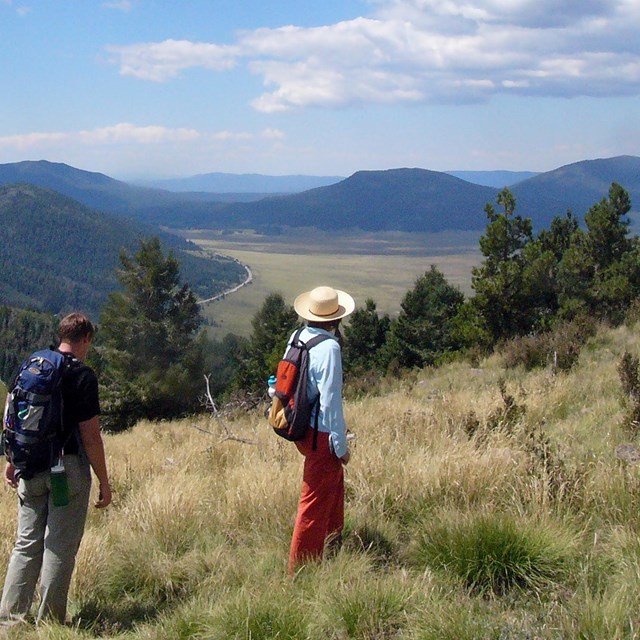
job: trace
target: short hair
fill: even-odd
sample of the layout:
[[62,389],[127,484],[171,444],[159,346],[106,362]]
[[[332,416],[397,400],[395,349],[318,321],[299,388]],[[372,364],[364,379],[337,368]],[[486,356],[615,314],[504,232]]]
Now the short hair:
[[95,328],[87,316],[79,312],[75,312],[67,315],[60,321],[58,329],[58,335],[60,340],[67,340],[73,342],[86,338],[93,339],[95,332]]

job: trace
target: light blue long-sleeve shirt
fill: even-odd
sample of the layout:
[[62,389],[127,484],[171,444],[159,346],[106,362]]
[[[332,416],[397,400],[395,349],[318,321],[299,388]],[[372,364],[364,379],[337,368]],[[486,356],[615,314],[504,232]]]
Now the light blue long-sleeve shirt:
[[[330,434],[330,445],[335,454],[339,458],[343,457],[347,452],[346,427],[343,412],[342,392],[343,378],[341,348],[334,336],[326,330],[314,327],[305,327],[300,335],[300,340],[306,342],[318,335],[329,335],[332,339],[325,340],[314,346],[309,352],[308,398],[312,403],[320,395],[318,430]],[[312,416],[312,425],[315,424],[315,417],[316,407]],[[288,345],[292,341],[294,333],[290,338]]]

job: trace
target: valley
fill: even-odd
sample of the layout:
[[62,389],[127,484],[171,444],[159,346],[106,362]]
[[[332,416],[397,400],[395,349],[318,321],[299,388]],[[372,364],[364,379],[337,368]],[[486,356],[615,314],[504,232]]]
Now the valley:
[[376,301],[379,312],[394,316],[398,313],[403,296],[413,285],[416,279],[434,264],[445,274],[449,282],[457,286],[468,296],[471,292],[471,268],[480,262],[478,242],[479,232],[463,231],[426,234],[412,233],[345,233],[333,234],[310,229],[277,236],[258,235],[250,232],[222,233],[210,231],[184,231],[180,234],[204,248],[236,259],[250,269],[253,277],[251,283],[222,299],[203,305],[202,313],[209,323],[211,336],[219,339],[229,332],[247,336],[251,333],[251,320],[269,292],[281,292],[288,303],[292,303],[298,293],[323,283],[347,290],[354,295],[360,307],[369,296]]

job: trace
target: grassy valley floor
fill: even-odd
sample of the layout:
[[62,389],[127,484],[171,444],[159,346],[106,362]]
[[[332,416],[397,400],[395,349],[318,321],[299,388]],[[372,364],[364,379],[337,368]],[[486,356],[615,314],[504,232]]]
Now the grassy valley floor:
[[209,231],[185,232],[185,236],[203,247],[235,258],[250,267],[254,278],[251,284],[221,300],[204,305],[203,314],[215,324],[211,331],[218,338],[229,332],[249,336],[251,319],[269,293],[280,292],[288,303],[292,303],[297,294],[321,284],[328,284],[349,291],[356,299],[358,305],[362,307],[367,296],[375,300],[381,313],[397,314],[403,297],[419,277],[435,263],[450,282],[470,294],[471,268],[480,262],[477,232],[449,232],[437,234],[386,233],[382,234],[344,233],[333,235],[307,229],[288,236],[265,236],[248,233],[221,234]]

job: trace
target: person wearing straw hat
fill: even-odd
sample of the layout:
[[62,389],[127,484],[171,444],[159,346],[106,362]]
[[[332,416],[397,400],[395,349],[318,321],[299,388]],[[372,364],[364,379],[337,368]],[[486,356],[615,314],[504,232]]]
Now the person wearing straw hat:
[[309,428],[304,439],[295,443],[301,454],[305,457],[302,487],[291,544],[288,571],[292,576],[300,565],[322,558],[325,544],[333,546],[339,544],[344,523],[344,466],[349,462],[350,454],[347,443],[342,401],[342,361],[338,328],[341,320],[351,314],[356,306],[353,298],[347,293],[328,286],[320,286],[298,296],[294,302],[294,308],[306,325],[299,337],[305,343],[316,336],[325,334],[333,338],[322,341],[309,351],[309,369],[308,398],[313,402],[319,396],[310,422],[315,425],[315,412],[319,412],[316,448],[313,447],[314,428]]

